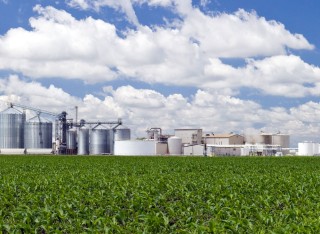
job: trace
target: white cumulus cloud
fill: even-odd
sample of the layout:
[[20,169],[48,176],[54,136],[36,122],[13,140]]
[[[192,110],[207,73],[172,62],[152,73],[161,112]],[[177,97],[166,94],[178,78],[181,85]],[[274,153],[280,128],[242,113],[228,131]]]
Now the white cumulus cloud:
[[82,98],[72,96],[60,88],[53,85],[46,87],[36,82],[27,81],[14,75],[0,78],[0,103],[1,109],[6,109],[6,102],[12,102],[42,109],[57,113],[66,110],[69,118],[75,118],[75,106],[79,106],[79,119],[98,121],[115,120],[122,118],[124,124],[132,129],[133,136],[138,137],[145,136],[145,129],[152,127],[162,127],[165,133],[173,133],[174,128],[201,128],[208,132],[224,133],[233,131],[241,134],[254,129],[258,131],[262,130],[266,131],[288,133],[299,140],[310,139],[320,130],[320,126],[316,118],[320,113],[320,103],[311,101],[291,108],[275,107],[266,109],[253,101],[244,100],[230,96],[199,89],[192,97],[186,97],[178,93],[166,96],[156,91],[149,89],[138,89],[131,86],[122,86],[116,89],[106,88],[105,98],[97,97],[90,93]]
[[[241,87],[257,88],[266,94],[293,97],[301,97],[309,95],[319,95],[319,68],[303,61],[298,56],[286,54],[287,48],[298,49],[312,49],[313,47],[302,35],[290,33],[280,22],[269,21],[253,12],[248,12],[241,10],[231,14],[224,13],[215,15],[207,15],[191,5],[191,1],[171,1],[170,4],[186,12],[175,28],[167,26],[140,26],[135,29],[122,31],[122,36],[118,35],[116,25],[94,18],[77,19],[67,12],[50,6],[44,7],[37,5],[33,8],[38,16],[30,18],[31,30],[20,28],[12,28],[0,38],[0,69],[18,72],[31,78],[48,78],[57,77],[67,79],[80,79],[87,83],[105,82],[121,78],[138,80],[148,83],[159,83],[180,86],[189,86],[218,91],[222,94],[236,94]],[[234,58],[247,59],[243,67],[235,67],[223,62],[223,58]],[[85,4],[110,4],[114,6],[131,2],[129,1],[79,1],[85,8]],[[170,3],[165,1],[155,1],[147,3],[163,6]]]

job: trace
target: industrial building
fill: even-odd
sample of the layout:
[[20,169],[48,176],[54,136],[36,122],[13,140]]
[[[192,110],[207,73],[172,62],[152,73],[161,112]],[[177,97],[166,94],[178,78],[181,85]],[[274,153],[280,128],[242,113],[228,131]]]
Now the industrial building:
[[202,143],[202,129],[175,129],[174,131],[174,135],[181,138],[182,140],[182,144],[187,144],[198,145]]
[[[202,129],[190,129],[186,128],[180,129],[174,129],[174,135],[166,135],[162,133],[162,129],[158,127],[151,128],[146,131],[146,138],[143,140],[131,140],[131,130],[123,126],[121,120],[111,121],[93,121],[77,120],[77,112],[75,120],[67,118],[67,112],[54,113],[31,107],[10,103],[9,107],[0,113],[0,154],[59,154],[82,155],[172,155],[197,156],[221,156],[274,155],[286,155],[289,151],[289,147],[290,139],[289,135],[283,134],[262,133],[254,135],[247,135],[243,136],[235,133],[213,134],[214,133],[204,134]],[[299,144],[298,155],[319,155],[320,148],[318,143],[305,142]],[[29,118],[26,117],[26,110],[30,111],[35,114]],[[48,115],[53,117],[53,122],[46,118],[42,115]]]
[[245,137],[238,134],[230,133],[227,134],[207,134],[203,137],[206,144],[219,145],[240,145],[245,143]]
[[[92,154],[113,154],[114,146],[114,136],[118,139],[126,139],[130,138],[130,130],[125,128],[115,129],[122,124],[122,120],[101,122],[88,122],[82,119],[79,123],[71,119],[67,119],[67,112],[62,112],[59,114],[21,105],[10,103],[9,107],[0,113],[0,153],[5,154],[58,154],[77,154],[81,155]],[[26,121],[26,110],[33,111],[36,115]],[[54,123],[42,117],[42,115],[48,115],[54,117]],[[18,108],[24,109],[21,112]]]
[[286,134],[276,133],[277,134],[268,133],[264,133],[262,132],[261,134],[251,135],[245,135],[245,140],[246,144],[256,144],[275,145],[279,145],[283,148],[289,148],[290,142],[290,136]]

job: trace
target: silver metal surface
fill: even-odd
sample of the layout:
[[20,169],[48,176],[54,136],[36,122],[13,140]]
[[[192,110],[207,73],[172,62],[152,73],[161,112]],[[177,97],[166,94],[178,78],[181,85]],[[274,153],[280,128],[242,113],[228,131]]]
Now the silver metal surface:
[[128,128],[116,128],[114,134],[114,140],[117,141],[130,140],[131,138],[131,130]]
[[89,129],[85,128],[81,128],[79,131],[78,138],[78,155],[88,155],[89,153]]
[[49,121],[43,118],[36,116],[26,122],[24,126],[24,148],[29,149],[45,149],[52,148],[52,132],[53,127],[52,122]]
[[75,150],[77,146],[77,132],[75,130],[71,129],[72,130],[68,130],[66,136],[66,145],[68,150]]
[[0,113],[0,148],[23,148],[24,146],[24,132],[25,114],[21,112],[14,108],[8,108]]
[[106,130],[108,131],[107,144],[107,153],[110,154],[114,154],[114,131],[115,130],[111,129]]
[[107,129],[99,129],[95,128],[97,129],[92,129],[90,133],[90,155],[94,155],[105,154],[110,153],[110,142],[108,143],[110,133],[108,132],[111,130]]

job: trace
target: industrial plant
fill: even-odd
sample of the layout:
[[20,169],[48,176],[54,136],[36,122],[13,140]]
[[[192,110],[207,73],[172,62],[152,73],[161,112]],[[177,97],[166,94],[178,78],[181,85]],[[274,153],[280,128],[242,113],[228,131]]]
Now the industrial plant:
[[[206,133],[201,129],[174,129],[174,135],[163,134],[162,129],[158,127],[151,128],[146,130],[146,136],[142,139],[136,140],[131,139],[131,130],[123,126],[121,118],[115,121],[87,121],[82,119],[78,122],[76,109],[76,120],[68,119],[65,111],[59,113],[55,113],[39,109],[18,104],[10,103],[8,108],[0,112],[0,154],[45,154],[68,155],[127,155],[125,156],[144,155],[152,156],[161,155],[208,156],[248,156],[252,155],[261,156],[306,155],[312,156],[320,154],[320,147],[318,143],[307,142],[299,143],[298,149],[290,149],[290,136],[286,134],[263,133],[252,135],[241,135],[234,133],[226,133],[220,134]],[[35,115],[28,119],[26,117],[26,110],[31,111]],[[47,115],[54,117],[54,121],[50,121],[42,116]]]

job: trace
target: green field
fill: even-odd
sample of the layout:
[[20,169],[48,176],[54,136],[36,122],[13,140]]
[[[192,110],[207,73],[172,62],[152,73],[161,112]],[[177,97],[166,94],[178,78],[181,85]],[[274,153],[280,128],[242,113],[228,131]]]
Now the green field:
[[0,156],[0,232],[5,233],[149,233],[297,233],[320,233],[320,157],[287,158],[255,157],[204,158],[188,157],[116,157],[24,156]]

